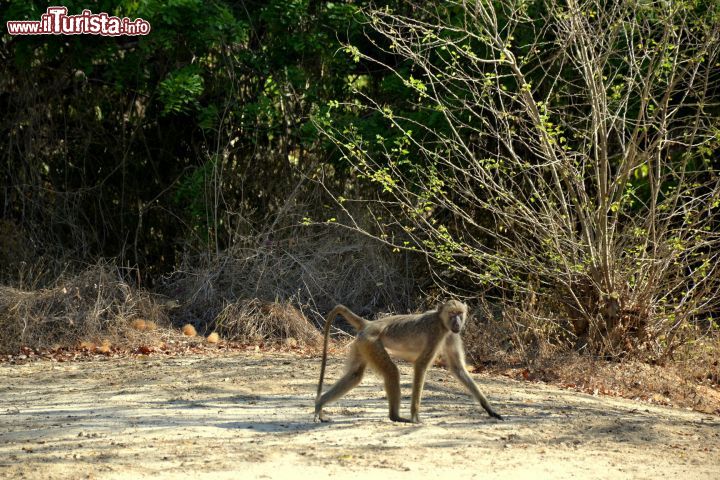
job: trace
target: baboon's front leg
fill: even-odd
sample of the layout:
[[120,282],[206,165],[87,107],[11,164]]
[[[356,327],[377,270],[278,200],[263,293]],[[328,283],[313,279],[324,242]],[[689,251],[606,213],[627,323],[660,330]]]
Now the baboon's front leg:
[[470,392],[479,402],[488,414],[492,417],[503,421],[503,419],[499,414],[495,412],[484,395],[467,372],[464,359],[464,350],[462,345],[462,341],[459,335],[450,335],[446,341],[443,355],[451,372]]

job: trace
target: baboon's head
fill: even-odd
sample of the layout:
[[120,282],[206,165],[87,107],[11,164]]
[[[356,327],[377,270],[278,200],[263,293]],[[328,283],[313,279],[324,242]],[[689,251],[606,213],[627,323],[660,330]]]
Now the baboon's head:
[[463,327],[467,316],[467,306],[463,303],[456,300],[450,300],[439,307],[439,313],[443,322],[448,329],[454,333],[459,333]]

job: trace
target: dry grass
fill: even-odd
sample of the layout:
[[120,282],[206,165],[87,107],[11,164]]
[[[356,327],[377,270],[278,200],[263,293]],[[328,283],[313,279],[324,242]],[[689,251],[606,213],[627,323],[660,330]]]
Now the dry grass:
[[136,320],[143,319],[145,325],[168,324],[165,308],[148,293],[134,288],[124,280],[117,269],[106,263],[100,263],[75,276],[59,279],[54,287],[29,291],[25,291],[0,285],[0,352],[14,353],[22,345],[38,348],[75,345],[84,340],[91,341],[101,346],[105,338],[114,344],[132,342],[138,335]]
[[215,323],[216,329],[223,337],[245,342],[272,342],[276,341],[291,342],[295,341],[300,343],[313,345],[319,342],[320,334],[314,325],[296,308],[289,303],[267,302],[255,299],[228,304],[218,316]]
[[526,356],[528,350],[538,348],[525,346],[525,350],[516,348],[501,349],[502,339],[498,339],[498,344],[477,343],[480,337],[487,343],[489,336],[471,334],[465,339],[468,350],[468,361],[492,372],[532,381],[536,380],[571,388],[586,393],[637,399],[653,403],[688,408],[707,413],[720,414],[720,368],[717,360],[720,356],[720,346],[716,347],[714,357],[701,361],[669,361],[661,366],[634,359],[611,361],[587,354],[581,354],[544,344],[542,353],[536,353],[531,357]]
[[540,376],[549,376],[551,381],[567,386],[575,386],[578,390],[590,393],[633,398],[659,404],[679,406],[707,413],[720,414],[720,389],[717,382],[718,365],[706,364],[703,375],[698,377],[691,372],[683,362],[675,362],[660,366],[633,360],[614,362],[594,359],[588,356],[570,355],[554,362],[546,361],[541,369]]
[[535,362],[547,357],[552,357],[559,352],[568,351],[569,343],[559,345],[549,339],[557,337],[557,323],[545,320],[536,315],[532,308],[527,308],[520,312],[517,308],[504,306],[500,303],[483,302],[471,309],[471,314],[466,325],[464,336],[469,360],[475,363],[487,363],[491,364],[532,366]]
[[538,380],[576,389],[585,393],[626,397],[660,404],[677,406],[720,415],[720,332],[703,336],[677,350],[674,356],[659,364],[635,355],[628,355],[623,361],[612,361],[584,350],[578,354],[570,333],[563,330],[558,322],[542,318],[530,304],[522,311],[511,308],[500,310],[486,303],[476,309],[468,324],[464,335],[468,359],[471,364],[480,365],[497,374],[505,374],[527,380]]
[[250,342],[283,342],[310,344],[315,341],[322,316],[337,303],[345,303],[361,315],[370,316],[379,311],[407,311],[415,290],[415,282],[404,255],[393,253],[372,240],[329,226],[289,227],[284,238],[274,235],[272,242],[264,235],[238,239],[232,248],[218,255],[196,258],[170,277],[163,287],[163,292],[173,299],[173,305],[161,302],[147,291],[134,288],[117,268],[107,263],[100,263],[74,276],[65,276],[51,283],[49,288],[28,288],[0,287],[0,329],[4,334],[0,344],[0,351],[12,353],[23,345],[37,348],[78,345],[82,340],[101,346],[103,339],[109,338],[113,347],[132,346],[150,341],[149,337],[156,328],[169,325],[168,314],[175,326],[195,329],[194,335],[206,336],[215,330],[224,340]]
[[[231,249],[216,256],[188,259],[182,269],[171,276],[163,290],[166,295],[177,299],[180,305],[173,313],[173,320],[177,326],[187,323],[195,325],[200,333],[210,332],[216,319],[225,325],[222,335],[233,341],[257,335],[264,338],[269,331],[283,332],[279,326],[273,326],[251,330],[238,328],[233,319],[239,315],[255,315],[260,307],[251,302],[256,299],[266,304],[291,305],[300,310],[299,315],[308,318],[318,326],[324,314],[338,303],[343,303],[359,314],[369,316],[379,311],[406,311],[414,306],[411,299],[416,298],[417,284],[404,254],[395,254],[373,241],[330,226],[291,229],[286,238],[269,241],[260,237],[241,239]],[[292,320],[297,315],[285,315]]]
[[676,353],[659,364],[646,356],[628,355],[621,361],[590,353],[589,348],[576,351],[577,343],[568,329],[563,329],[560,321],[543,317],[536,304],[528,303],[520,308],[484,303],[473,309],[464,336],[469,363],[479,366],[497,374],[504,374],[527,380],[537,380],[576,389],[586,393],[632,398],[659,404],[672,405],[720,415],[720,332],[697,336],[695,341],[684,344]]

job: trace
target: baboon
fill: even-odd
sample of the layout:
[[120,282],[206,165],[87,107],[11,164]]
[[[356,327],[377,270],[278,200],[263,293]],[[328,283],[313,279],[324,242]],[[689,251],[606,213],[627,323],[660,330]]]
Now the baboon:
[[[419,423],[419,407],[427,369],[438,354],[442,355],[450,371],[474,396],[490,416],[502,420],[501,416],[493,410],[486,398],[466,371],[463,346],[460,334],[467,317],[467,305],[455,300],[449,300],[437,309],[418,314],[389,316],[375,321],[368,321],[358,316],[345,306],[337,305],[327,316],[324,329],[324,344],[320,375],[315,406],[315,421],[326,421],[322,410],[325,405],[338,399],[359,384],[368,365],[382,375],[389,404],[389,418],[396,422]],[[327,350],[330,327],[337,315],[341,315],[358,330],[357,336],[351,345],[345,374],[327,392],[321,394],[327,358]],[[401,417],[399,412],[401,395],[400,391],[399,370],[388,353],[414,363],[414,373],[410,419]]]

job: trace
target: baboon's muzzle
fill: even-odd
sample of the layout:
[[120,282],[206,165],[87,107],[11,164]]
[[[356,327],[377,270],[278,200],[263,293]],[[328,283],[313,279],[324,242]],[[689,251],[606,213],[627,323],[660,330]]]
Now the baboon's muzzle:
[[451,321],[450,328],[452,332],[456,334],[460,332],[462,326],[461,317],[460,315],[456,315],[452,317],[451,316]]

